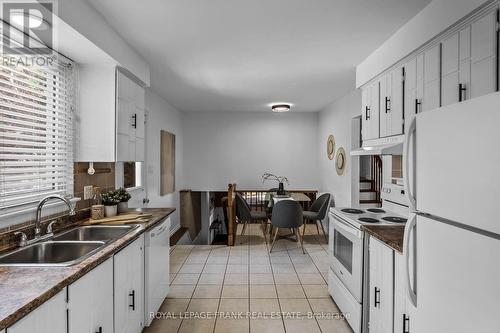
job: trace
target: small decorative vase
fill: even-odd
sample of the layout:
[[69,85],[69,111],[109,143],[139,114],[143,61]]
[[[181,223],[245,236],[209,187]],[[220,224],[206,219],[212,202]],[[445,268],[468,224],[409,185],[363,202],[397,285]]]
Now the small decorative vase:
[[105,206],[105,213],[106,217],[113,217],[117,215],[117,205],[112,205],[114,206]]
[[279,184],[278,192],[277,190],[277,195],[285,195],[284,185],[281,181]]
[[101,205],[93,205],[91,208],[91,219],[96,220],[98,220],[104,218],[105,210],[105,206]]
[[128,209],[128,202],[120,202],[118,205],[118,213],[123,213],[127,211]]

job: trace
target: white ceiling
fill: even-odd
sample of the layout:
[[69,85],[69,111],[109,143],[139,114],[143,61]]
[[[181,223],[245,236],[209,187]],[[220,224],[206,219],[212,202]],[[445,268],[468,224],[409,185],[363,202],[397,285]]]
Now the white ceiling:
[[126,41],[145,57],[151,67],[151,86],[171,104],[182,111],[267,111],[270,103],[281,102],[292,103],[294,111],[317,111],[354,88],[355,84],[355,67],[400,27],[428,4],[431,0],[141,0],[88,0],[106,19]]

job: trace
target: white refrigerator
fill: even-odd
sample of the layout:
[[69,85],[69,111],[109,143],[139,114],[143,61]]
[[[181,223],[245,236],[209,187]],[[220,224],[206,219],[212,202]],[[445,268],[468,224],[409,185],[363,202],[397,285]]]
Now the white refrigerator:
[[405,154],[406,192],[411,203],[412,213],[405,229],[404,254],[406,258],[406,276],[409,302],[415,306],[410,328],[410,333],[441,333],[500,332],[500,92],[420,114],[415,117],[408,131],[405,143]]

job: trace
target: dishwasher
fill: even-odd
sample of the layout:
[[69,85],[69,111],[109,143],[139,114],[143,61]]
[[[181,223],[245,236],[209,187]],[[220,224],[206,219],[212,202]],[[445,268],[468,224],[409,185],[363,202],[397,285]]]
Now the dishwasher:
[[155,314],[159,309],[169,291],[169,268],[170,246],[169,242],[170,234],[170,218],[167,218],[154,228],[145,234],[145,298],[145,326],[150,326]]

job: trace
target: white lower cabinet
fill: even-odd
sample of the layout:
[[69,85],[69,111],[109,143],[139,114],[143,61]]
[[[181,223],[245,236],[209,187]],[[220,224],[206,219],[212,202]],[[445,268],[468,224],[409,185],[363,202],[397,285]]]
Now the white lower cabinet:
[[369,255],[369,333],[387,333],[393,331],[393,315],[394,285],[393,277],[394,269],[394,251],[390,248],[374,238],[370,236]]
[[114,255],[114,307],[115,333],[137,333],[142,331],[144,315],[144,238],[142,234],[138,239],[119,252]]
[[406,283],[407,279],[405,269],[405,257],[401,254],[395,252],[394,274],[395,278],[394,285],[394,333],[408,333],[413,332],[412,327],[414,317],[415,309],[412,304],[408,301],[407,294],[407,285]]
[[46,302],[23,318],[18,321],[7,329],[6,331],[2,330],[1,333],[66,333],[66,308],[65,289]]
[[111,333],[114,331],[113,322],[113,260],[111,257],[68,287],[68,333]]

